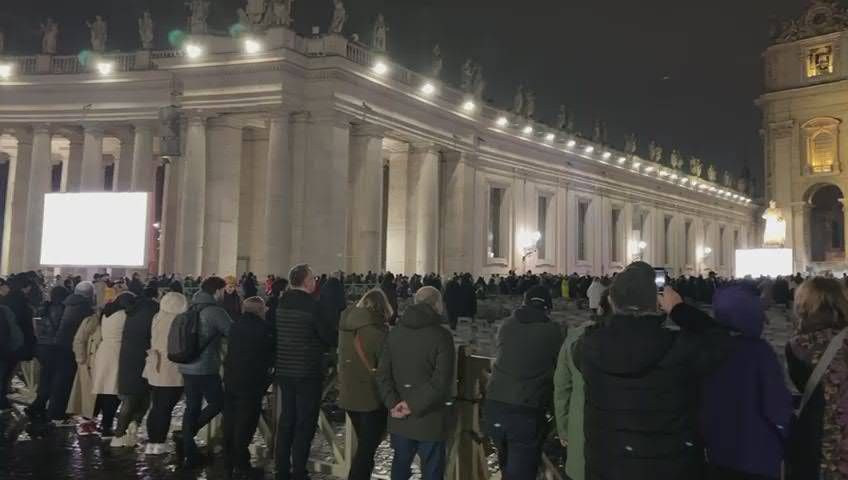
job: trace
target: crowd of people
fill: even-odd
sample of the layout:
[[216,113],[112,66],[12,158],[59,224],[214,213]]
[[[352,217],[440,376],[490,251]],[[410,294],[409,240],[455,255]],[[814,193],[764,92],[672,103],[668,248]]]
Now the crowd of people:
[[[193,470],[211,461],[194,440],[200,430],[221,414],[224,466],[233,478],[249,478],[262,473],[251,465],[249,450],[270,385],[278,386],[282,408],[276,432],[275,467],[277,479],[304,479],[329,371],[337,370],[338,404],[349,417],[358,441],[348,479],[371,479],[376,450],[388,433],[394,453],[390,478],[407,480],[417,455],[424,480],[444,479],[448,440],[455,427],[456,352],[451,332],[460,317],[475,317],[478,299],[494,294],[523,295],[522,305],[499,327],[496,354],[482,409],[482,431],[495,447],[505,480],[536,479],[551,412],[558,437],[567,450],[566,473],[570,479],[777,479],[833,479],[848,478],[848,423],[842,409],[848,377],[848,298],[844,281],[826,277],[731,280],[715,276],[667,278],[664,290],[658,295],[654,268],[638,261],[612,277],[518,273],[475,280],[471,274],[397,276],[387,273],[317,276],[307,264],[294,267],[286,279],[269,276],[261,286],[253,274],[236,277],[179,278],[174,276],[116,278],[98,273],[90,282],[77,277],[56,277],[47,282],[36,272],[14,275],[0,284],[0,436],[8,441],[20,422],[5,393],[20,363],[36,359],[41,369],[36,398],[25,410],[31,432],[49,435],[52,428],[76,427],[78,435],[99,435],[117,449],[137,446],[140,426],[146,421],[145,455],[163,455],[173,452],[178,467]],[[788,375],[800,395],[794,399],[786,385],[784,367],[762,335],[769,303],[792,305],[798,325],[786,349]],[[592,321],[568,330],[550,318],[556,296],[593,310]],[[181,399],[186,403],[180,430],[169,432],[173,411]],[[368,289],[351,304],[344,285],[365,285]],[[399,316],[398,298],[413,299]],[[712,303],[712,317],[697,307],[698,303]]]

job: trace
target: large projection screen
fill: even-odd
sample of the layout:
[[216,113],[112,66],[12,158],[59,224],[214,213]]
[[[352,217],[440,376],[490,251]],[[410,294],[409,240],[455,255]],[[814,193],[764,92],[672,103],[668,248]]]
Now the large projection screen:
[[792,249],[769,248],[767,249],[750,249],[736,250],[736,269],[735,276],[740,279],[747,276],[756,277],[764,276],[768,277],[788,276],[793,274],[793,253]]
[[53,193],[45,195],[41,249],[41,265],[46,266],[118,267],[141,267],[145,265],[146,240],[148,228],[147,208],[148,204],[148,193],[120,193],[104,192],[100,193]]

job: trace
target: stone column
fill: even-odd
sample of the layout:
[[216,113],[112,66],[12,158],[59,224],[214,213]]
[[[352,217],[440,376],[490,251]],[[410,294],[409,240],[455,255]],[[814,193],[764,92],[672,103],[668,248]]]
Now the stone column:
[[[444,174],[444,186],[445,196],[442,208],[444,230],[442,238],[443,250],[442,272],[449,274],[453,272],[474,272],[474,247],[475,211],[474,206],[475,178],[476,174],[473,157],[465,153],[451,151],[445,153]],[[551,251],[547,258],[555,258],[554,250],[557,245],[548,245]],[[559,222],[554,221],[546,227],[553,230]],[[547,208],[558,208],[554,203]],[[559,235],[548,236],[557,239]]]
[[119,138],[120,142],[120,150],[119,157],[115,159],[112,190],[116,192],[124,192],[131,191],[135,150],[134,143],[134,134],[131,132],[122,132]]
[[310,122],[311,114],[307,112],[298,112],[291,115],[291,180],[290,184],[291,190],[288,195],[291,203],[290,209],[291,223],[287,227],[289,231],[288,236],[290,242],[289,255],[289,263],[293,265],[304,261],[306,248],[304,244],[305,227],[304,220],[304,211],[306,207],[306,186],[308,153],[310,130]]
[[182,159],[171,159],[165,167],[165,173],[162,212],[162,217],[159,232],[159,245],[158,274],[164,274],[177,272],[178,268],[176,261],[178,255],[177,238],[180,201],[179,191],[181,183],[180,171],[182,164]]
[[16,155],[10,157],[10,166],[8,174],[4,220],[2,251],[2,265],[0,265],[0,273],[6,275],[23,271],[24,249],[26,238],[27,204],[32,155],[32,132],[27,129],[18,129],[14,132],[17,139]]
[[[796,272],[804,272],[810,260],[810,217],[811,206],[806,202],[796,202],[791,205],[792,217],[792,221],[791,225],[787,225],[787,235],[786,248],[793,248],[794,264],[794,268]],[[758,238],[755,242],[757,246],[762,245],[763,238]]]
[[287,110],[271,113],[268,122],[268,148],[266,168],[264,178],[264,229],[264,239],[262,243],[265,253],[265,274],[286,275],[290,267],[291,234],[292,206],[291,192],[293,167],[291,147],[290,114]]
[[303,214],[302,259],[293,259],[293,262],[309,262],[316,273],[330,273],[344,268],[347,251],[347,213],[350,201],[348,187],[349,151],[349,140],[350,118],[333,112],[312,116],[312,122],[308,127],[308,145],[304,167]]
[[[146,249],[148,253],[147,258],[147,264],[151,265],[151,260],[159,261],[151,258],[156,251],[152,244],[155,238],[153,227],[156,201],[155,194],[155,178],[156,164],[153,157],[153,137],[152,126],[145,122],[141,122],[134,125],[132,148],[131,170],[128,190],[134,192],[148,192],[147,225],[146,235],[147,235]],[[123,143],[120,163],[124,166],[120,166],[122,173],[126,166],[124,162],[124,146]]]
[[176,161],[182,161],[179,198],[179,216],[176,242],[177,250],[176,270],[182,274],[195,276],[201,273],[202,261],[204,250],[204,223],[206,199],[207,165],[207,154],[206,117],[193,115],[187,120],[185,153],[183,158]]
[[415,210],[416,229],[415,236],[416,251],[414,271],[422,274],[438,271],[439,232],[439,151],[435,145],[415,145],[411,151],[409,165],[411,179],[415,179],[414,185],[416,201],[411,207]]
[[41,245],[44,202],[44,194],[51,192],[52,171],[51,134],[49,125],[40,124],[33,127],[33,139],[31,157],[31,165],[30,176],[27,191],[27,205],[26,238],[24,246],[24,261],[23,270],[37,270],[40,264],[40,253]]
[[76,133],[68,135],[69,147],[69,153],[63,168],[61,182],[60,191],[65,192],[78,192],[80,188],[81,175],[83,155],[83,135]]
[[83,151],[80,180],[80,191],[87,192],[100,192],[104,190],[104,185],[105,181],[103,163],[103,129],[97,125],[84,125]]
[[[219,117],[209,121],[206,179],[202,272],[204,276],[215,274],[222,276],[237,275],[239,211],[242,150],[242,124],[230,117]],[[187,176],[191,176],[192,172],[188,169]]]
[[407,267],[407,226],[409,193],[408,188],[408,150],[391,153],[389,159],[389,197],[387,209],[387,233],[386,270],[396,274],[405,273],[411,273],[412,266]]
[[383,160],[382,156],[383,128],[365,124],[353,126],[350,141],[350,184],[352,198],[349,221],[350,245],[350,263],[349,270],[353,272],[381,271],[384,265],[382,254],[383,214]]

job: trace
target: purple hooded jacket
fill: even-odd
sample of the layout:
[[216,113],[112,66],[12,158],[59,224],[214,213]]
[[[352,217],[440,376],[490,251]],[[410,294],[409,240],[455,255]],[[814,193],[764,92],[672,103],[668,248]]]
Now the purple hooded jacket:
[[791,394],[786,386],[784,372],[771,346],[761,336],[766,316],[757,291],[746,285],[735,285],[719,290],[715,295],[713,305],[715,320],[735,332],[726,361],[716,370],[711,373],[703,380],[700,422],[710,464],[742,472],[774,478],[780,477],[780,464],[784,454],[784,446],[793,412]]

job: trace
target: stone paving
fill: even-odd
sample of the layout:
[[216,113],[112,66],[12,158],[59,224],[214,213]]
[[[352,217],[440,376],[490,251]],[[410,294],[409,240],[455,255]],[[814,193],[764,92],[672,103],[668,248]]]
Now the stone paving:
[[[72,427],[53,430],[47,438],[31,440],[25,432],[13,447],[0,447],[0,480],[83,479],[95,480],[118,479],[211,479],[224,478],[219,462],[201,472],[184,472],[174,469],[170,456],[150,457],[143,455],[143,445],[133,449],[113,449],[98,437],[78,437]],[[473,344],[481,355],[493,355],[497,330],[501,321],[517,303],[516,298],[498,298],[480,303],[479,318],[476,322],[461,322],[456,335],[457,344]],[[784,359],[783,349],[791,333],[790,321],[786,312],[778,307],[768,311],[769,323],[766,327],[764,335],[773,346],[780,359]],[[555,321],[568,326],[577,325],[591,318],[588,311],[577,309],[575,305],[557,301],[552,317]],[[376,458],[375,478],[387,480],[393,452],[386,441],[379,449]],[[337,444],[343,444],[343,415],[329,404],[325,410],[334,426]],[[331,448],[319,434],[313,448],[313,459],[332,460]],[[262,452],[266,446],[258,434],[254,445],[255,451]],[[178,426],[181,420],[182,405],[178,405],[172,426]],[[332,476],[315,474],[313,480],[331,480]],[[493,456],[489,462],[492,472],[497,471]],[[421,478],[416,469],[414,479]]]

